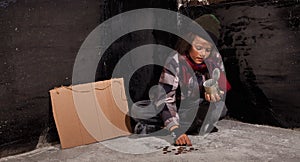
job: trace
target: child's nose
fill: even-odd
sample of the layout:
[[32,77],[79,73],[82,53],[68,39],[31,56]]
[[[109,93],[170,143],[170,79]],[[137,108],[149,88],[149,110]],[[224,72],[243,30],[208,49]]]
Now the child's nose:
[[201,49],[199,52],[199,53],[201,56],[205,56],[206,52],[206,50],[205,49]]

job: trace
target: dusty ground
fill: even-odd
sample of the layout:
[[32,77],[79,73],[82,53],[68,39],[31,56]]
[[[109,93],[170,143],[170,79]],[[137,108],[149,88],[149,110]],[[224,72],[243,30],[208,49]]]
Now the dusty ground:
[[[193,143],[192,147],[183,148],[181,154],[176,155],[179,148],[172,146],[165,148],[169,145],[165,140],[155,137],[137,138],[139,139],[124,137],[103,142],[69,149],[61,150],[59,145],[51,146],[38,149],[24,154],[7,157],[0,159],[0,161],[23,161],[27,162],[42,161],[107,161],[295,161],[299,161],[300,157],[300,132],[298,131],[258,125],[254,125],[228,120],[223,120],[218,123],[219,132],[210,134],[206,137],[196,136],[190,136]],[[133,153],[144,153],[142,154],[131,154]],[[104,146],[108,144],[110,148]]]

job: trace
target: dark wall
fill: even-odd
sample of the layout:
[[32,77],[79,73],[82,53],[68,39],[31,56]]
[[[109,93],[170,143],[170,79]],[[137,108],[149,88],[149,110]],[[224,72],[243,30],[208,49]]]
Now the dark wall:
[[58,86],[71,84],[73,63],[76,55],[81,44],[89,33],[100,23],[101,8],[101,2],[96,0],[83,1],[79,0],[75,1],[63,0],[56,1],[46,0],[42,1],[36,0],[19,0],[17,1],[7,1],[6,5],[0,6],[0,64],[1,72],[0,76],[1,80],[0,87],[0,157],[6,155],[21,152],[35,148],[38,142],[39,137],[44,130],[50,129],[51,134],[46,137],[50,141],[58,141],[56,132],[52,117],[50,103],[49,90]]
[[300,70],[300,45],[300,33],[299,29],[300,17],[300,1],[289,0],[289,1],[276,1],[247,2],[220,4],[216,7],[216,13],[219,17],[223,25],[222,32],[223,35],[220,41],[220,50],[223,55],[228,77],[232,84],[233,88],[233,92],[228,94],[227,100],[230,107],[230,115],[240,120],[253,123],[267,124],[285,127],[300,127],[300,105],[298,101],[300,97],[300,86],[299,82],[300,78],[299,74]]
[[[90,32],[98,25],[102,22],[115,15],[132,9],[150,7],[155,7],[176,10],[176,0],[168,0],[160,2],[155,0],[146,1],[132,0],[61,0],[57,1],[53,0],[46,0],[42,1],[36,0],[29,1],[25,0],[0,0],[0,36],[0,65],[2,72],[0,75],[1,80],[0,89],[0,157],[23,152],[36,148],[38,142],[49,142],[51,143],[59,141],[52,115],[50,97],[48,91],[52,88],[71,84],[72,76],[73,64],[78,51],[81,45]],[[116,62],[128,51],[142,44],[151,43],[155,42],[151,31],[142,31],[126,35],[112,45],[106,53],[107,67],[102,69],[103,71],[97,71],[102,74],[96,78],[98,80],[110,79],[113,68]],[[137,99],[141,94],[134,95]],[[101,68],[103,61],[98,64]],[[135,41],[136,44],[130,42]]]

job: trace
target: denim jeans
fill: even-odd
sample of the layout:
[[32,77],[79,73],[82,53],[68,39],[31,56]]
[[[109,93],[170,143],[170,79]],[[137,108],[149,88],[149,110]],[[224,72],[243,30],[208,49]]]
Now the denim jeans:
[[[179,117],[180,121],[179,120],[180,127],[186,130],[186,134],[196,135],[199,134],[200,129],[202,125],[208,110],[210,103],[206,102],[202,102],[199,105],[197,101],[192,102],[190,101],[183,101],[178,112]],[[158,114],[150,118],[144,118],[142,119],[138,118],[134,118],[134,120],[138,123],[135,125],[134,132],[136,134],[147,134],[155,132],[159,130],[164,129],[164,124],[161,118],[159,113],[156,113]],[[224,109],[222,113],[221,118],[225,116],[227,112],[227,109]]]

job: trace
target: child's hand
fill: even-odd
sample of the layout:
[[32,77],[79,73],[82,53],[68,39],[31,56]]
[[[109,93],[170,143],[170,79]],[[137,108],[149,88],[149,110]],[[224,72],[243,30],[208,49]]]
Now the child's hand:
[[209,94],[205,92],[205,99],[209,102],[216,102],[220,100],[222,95],[224,94],[224,91],[220,91],[220,93],[218,94]]
[[188,146],[192,146],[191,140],[189,138],[186,134],[181,134],[183,135],[179,136],[180,137],[176,139],[175,144],[179,146],[187,145]]

